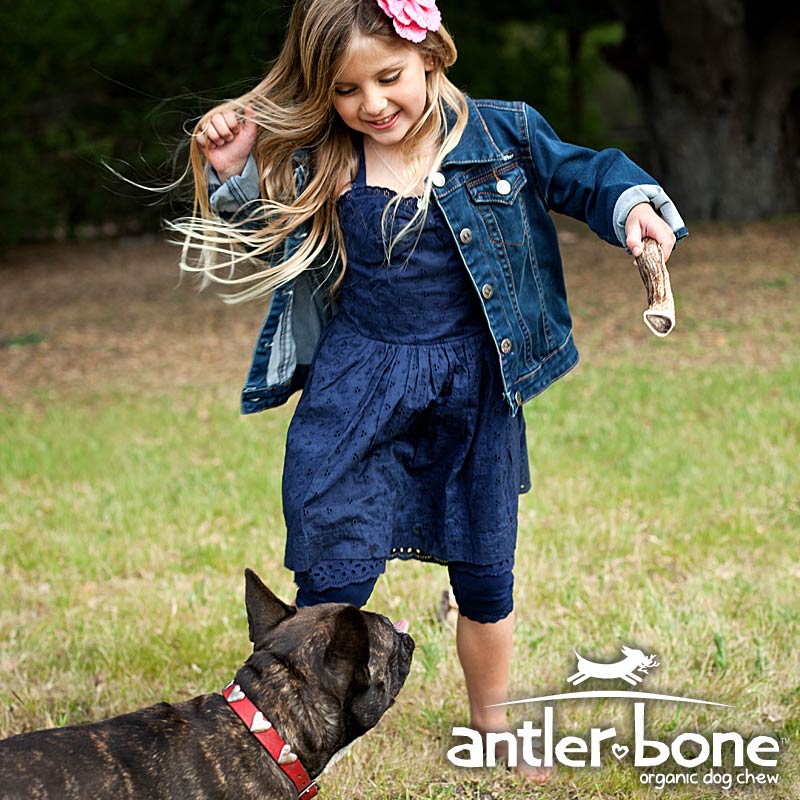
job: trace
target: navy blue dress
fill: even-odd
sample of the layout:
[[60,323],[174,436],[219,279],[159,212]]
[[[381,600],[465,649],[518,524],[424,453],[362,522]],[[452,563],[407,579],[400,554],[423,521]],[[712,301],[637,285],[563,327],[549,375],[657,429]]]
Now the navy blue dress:
[[[492,575],[513,566],[519,493],[530,487],[523,415],[511,416],[504,403],[497,352],[471,279],[462,262],[442,212],[432,199],[422,230],[416,229],[395,246],[388,264],[380,218],[394,191],[367,185],[363,148],[359,148],[359,169],[351,188],[339,198],[338,211],[347,253],[347,266],[340,291],[339,311],[322,336],[288,433],[283,478],[283,508],[287,526],[286,565],[317,591],[363,581],[382,573],[388,558],[432,560],[440,563],[465,562]],[[416,198],[401,199],[389,240],[416,212]]]

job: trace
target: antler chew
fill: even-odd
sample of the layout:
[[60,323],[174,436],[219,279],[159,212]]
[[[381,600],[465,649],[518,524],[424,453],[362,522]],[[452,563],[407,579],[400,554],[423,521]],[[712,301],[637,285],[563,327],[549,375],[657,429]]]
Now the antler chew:
[[643,314],[644,321],[647,326],[656,336],[665,337],[671,332],[675,325],[675,310],[669,275],[665,265],[661,246],[653,239],[646,237],[643,241],[643,252],[635,260],[647,292],[648,307]]

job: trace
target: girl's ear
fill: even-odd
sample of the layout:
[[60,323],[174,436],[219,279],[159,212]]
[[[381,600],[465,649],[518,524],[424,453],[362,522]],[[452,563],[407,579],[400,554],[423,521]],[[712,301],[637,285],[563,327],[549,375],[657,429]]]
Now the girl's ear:
[[435,65],[433,56],[429,54],[425,57],[424,62],[424,68],[426,72],[431,72],[434,68]]

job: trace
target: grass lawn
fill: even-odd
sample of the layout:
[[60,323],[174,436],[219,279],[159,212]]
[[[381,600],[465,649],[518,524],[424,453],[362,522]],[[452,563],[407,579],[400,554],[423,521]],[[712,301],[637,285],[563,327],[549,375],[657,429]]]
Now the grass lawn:
[[[525,407],[534,490],[522,497],[516,575],[517,632],[512,680],[514,698],[564,693],[575,667],[574,650],[595,661],[615,661],[624,643],[657,655],[659,662],[639,690],[710,700],[726,707],[663,702],[647,704],[647,738],[666,741],[684,732],[775,736],[782,746],[777,770],[749,769],[780,776],[777,785],[735,785],[742,773],[726,760],[715,773],[734,777],[731,788],[703,785],[709,770],[673,770],[695,775],[699,784],[655,786],[668,768],[640,771],[605,748],[600,768],[561,768],[545,788],[527,788],[502,771],[456,769],[446,759],[454,726],[470,724],[452,633],[434,615],[447,572],[431,564],[391,563],[369,606],[393,618],[408,617],[418,646],[411,675],[393,710],[321,783],[326,798],[644,798],[765,797],[792,800],[800,795],[800,548],[800,441],[800,341],[795,299],[800,289],[800,219],[741,227],[695,226],[670,263],[679,327],[664,341],[650,336],[640,319],[645,293],[630,259],[566,220],[558,220],[582,365]],[[248,653],[243,571],[249,565],[285,600],[293,597],[291,576],[282,566],[284,537],[280,501],[283,444],[292,406],[245,419],[238,415],[237,393],[263,308],[229,307],[176,282],[176,251],[159,243],[123,242],[19,248],[0,262],[0,579],[0,735],[102,718],[165,699],[178,700],[223,688]],[[557,703],[556,736],[587,736],[591,728],[616,728],[618,741],[632,744],[632,702],[597,699]],[[511,721],[541,720],[541,703],[511,706]],[[580,689],[609,688],[596,680]]]

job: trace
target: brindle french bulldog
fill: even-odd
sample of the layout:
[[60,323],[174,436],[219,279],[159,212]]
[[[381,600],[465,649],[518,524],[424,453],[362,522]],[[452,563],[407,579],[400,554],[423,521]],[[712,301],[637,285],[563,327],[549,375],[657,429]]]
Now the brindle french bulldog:
[[[297,798],[299,791],[220,694],[206,694],[178,704],[163,703],[101,722],[22,734],[0,742],[0,799],[20,798],[188,800],[192,798]],[[246,605],[253,653],[235,675],[235,682],[291,748],[313,781],[335,754],[373,727],[394,701],[409,672],[414,646],[412,638],[380,615],[336,603],[297,609],[280,601],[251,570],[246,570]]]

